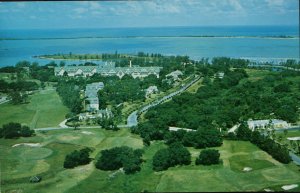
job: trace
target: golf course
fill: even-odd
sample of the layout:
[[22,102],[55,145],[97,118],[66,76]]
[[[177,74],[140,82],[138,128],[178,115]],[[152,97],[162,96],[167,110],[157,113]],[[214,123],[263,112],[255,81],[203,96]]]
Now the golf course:
[[[221,154],[222,164],[211,166],[196,166],[194,162],[200,151],[200,149],[188,148],[192,155],[192,164],[188,166],[183,166],[173,167],[165,171],[155,173],[152,169],[152,158],[156,151],[167,146],[163,142],[153,141],[149,147],[144,147],[140,137],[130,133],[129,129],[121,129],[118,131],[109,131],[97,128],[98,129],[81,129],[79,130],[67,129],[37,132],[36,136],[28,138],[10,139],[0,139],[1,175],[1,192],[127,192],[156,191],[160,192],[177,191],[262,191],[267,188],[274,190],[282,190],[280,186],[292,184],[300,184],[299,167],[292,163],[285,165],[278,162],[270,156],[249,142],[233,141],[225,140],[222,146],[217,148]],[[140,172],[131,175],[127,175],[120,171],[102,171],[95,168],[93,160],[87,165],[77,167],[73,169],[63,169],[63,163],[66,155],[74,150],[78,150],[84,147],[89,147],[93,149],[91,156],[92,160],[100,155],[101,150],[124,145],[137,149],[140,148],[144,150],[142,167]],[[41,183],[30,183],[29,178],[34,175],[38,175],[42,177]],[[251,171],[242,171],[246,167],[251,168]],[[299,191],[300,189],[297,188],[292,191]]]
[[58,126],[59,123],[65,119],[65,115],[69,112],[68,108],[63,105],[58,95],[55,90],[51,87],[46,87],[45,90],[36,91],[33,95],[29,95],[29,103],[24,104],[14,105],[10,103],[1,104],[0,109],[0,125],[6,124],[10,122],[17,122],[28,126],[33,129],[35,128],[52,127]]

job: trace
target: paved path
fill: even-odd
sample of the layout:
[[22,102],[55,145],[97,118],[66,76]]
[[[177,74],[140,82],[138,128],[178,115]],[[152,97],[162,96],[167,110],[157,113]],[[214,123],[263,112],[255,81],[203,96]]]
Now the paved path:
[[33,130],[38,131],[47,131],[54,130],[69,129],[74,129],[70,127],[66,128],[56,127],[48,127],[46,128],[37,128]]
[[59,126],[62,128],[68,128],[70,127],[66,125],[66,123],[68,119],[66,119],[60,123]]
[[297,155],[290,151],[289,154],[291,158],[295,164],[300,165],[300,157],[297,156]]
[[137,110],[133,112],[128,116],[127,121],[127,125],[125,126],[129,127],[136,126],[138,122],[137,119],[138,118],[137,113],[138,111]]

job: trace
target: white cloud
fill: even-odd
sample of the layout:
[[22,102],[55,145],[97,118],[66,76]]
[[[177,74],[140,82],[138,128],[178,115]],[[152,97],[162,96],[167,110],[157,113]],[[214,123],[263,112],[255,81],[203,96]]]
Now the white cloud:
[[244,8],[243,8],[238,0],[229,0],[228,3],[233,7],[235,11],[244,11]]

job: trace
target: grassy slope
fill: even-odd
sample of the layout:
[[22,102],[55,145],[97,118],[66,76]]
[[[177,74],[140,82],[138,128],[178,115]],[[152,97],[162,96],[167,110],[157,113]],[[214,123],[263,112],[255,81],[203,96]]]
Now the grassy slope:
[[32,128],[36,128],[56,126],[62,121],[63,121],[66,114],[67,114],[68,110],[62,103],[60,99],[55,90],[43,90],[31,96],[30,97],[30,103],[26,104],[17,105],[13,105],[8,103],[2,104],[0,107],[0,126],[9,122],[17,122],[28,125]]

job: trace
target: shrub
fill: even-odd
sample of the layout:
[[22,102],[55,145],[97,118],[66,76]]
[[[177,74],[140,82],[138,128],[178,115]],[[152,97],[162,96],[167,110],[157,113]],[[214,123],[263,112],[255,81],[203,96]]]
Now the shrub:
[[78,151],[76,150],[67,155],[66,156],[64,163],[64,168],[73,168],[80,165],[84,165],[89,163],[90,161],[89,154],[92,150],[89,148],[85,148]]
[[203,165],[207,165],[218,164],[220,161],[220,154],[218,150],[210,149],[205,149],[203,150],[202,150],[199,156],[196,160],[196,165],[202,164]]
[[33,135],[34,134],[34,130],[32,130],[27,126],[21,126],[21,124],[19,123],[9,122],[11,123],[5,124],[4,123],[3,128],[0,128],[0,138],[12,138],[25,137],[29,137]]
[[180,143],[173,143],[166,149],[162,149],[156,152],[156,153],[153,158],[153,170],[158,171],[160,171],[168,169],[170,167],[178,165],[189,165],[191,162],[191,155],[187,149]]

